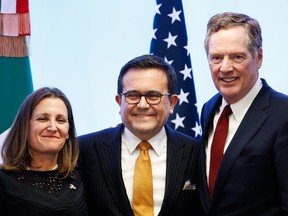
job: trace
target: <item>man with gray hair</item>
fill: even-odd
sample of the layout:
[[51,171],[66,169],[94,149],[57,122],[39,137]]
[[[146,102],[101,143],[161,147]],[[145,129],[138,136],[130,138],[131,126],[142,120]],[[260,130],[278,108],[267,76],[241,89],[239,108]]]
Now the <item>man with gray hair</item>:
[[254,19],[244,14],[226,12],[215,15],[208,21],[205,48],[213,82],[219,92],[203,105],[201,116],[201,122],[203,129],[203,136],[200,155],[200,198],[206,215],[229,216],[245,216],[265,216],[288,215],[288,96],[275,91],[265,81],[259,77],[259,70],[262,64],[263,56],[261,29],[259,23]]

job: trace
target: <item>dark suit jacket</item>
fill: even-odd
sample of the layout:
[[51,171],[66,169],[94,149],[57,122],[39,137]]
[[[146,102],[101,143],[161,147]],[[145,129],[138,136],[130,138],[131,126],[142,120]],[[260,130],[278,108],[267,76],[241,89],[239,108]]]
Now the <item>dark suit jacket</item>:
[[[78,168],[82,177],[87,196],[87,202],[89,214],[94,216],[98,215],[103,216],[132,216],[133,212],[129,202],[122,176],[121,165],[121,134],[124,127],[123,124],[119,124],[116,128],[109,128],[104,130],[79,137],[80,145],[80,154]],[[170,216],[200,215],[197,212],[200,205],[198,194],[198,163],[199,143],[192,138],[166,127],[167,136],[167,167],[166,174],[165,195],[159,215]],[[183,190],[184,183],[189,179],[192,184],[196,184],[196,190]]]
[[203,106],[201,117],[201,122],[203,129],[203,142],[201,146],[200,157],[200,179],[201,183],[200,196],[206,215],[229,216],[255,216],[259,215],[263,216],[286,215],[288,211],[288,97],[271,89],[267,84],[265,80],[262,80],[263,84],[262,88],[252,103],[229,145],[223,157],[219,170],[218,178],[216,180],[214,193],[211,202],[210,202],[207,184],[205,154],[205,147],[207,144],[208,134],[213,123],[214,114],[220,103],[222,98],[220,94],[216,95]]

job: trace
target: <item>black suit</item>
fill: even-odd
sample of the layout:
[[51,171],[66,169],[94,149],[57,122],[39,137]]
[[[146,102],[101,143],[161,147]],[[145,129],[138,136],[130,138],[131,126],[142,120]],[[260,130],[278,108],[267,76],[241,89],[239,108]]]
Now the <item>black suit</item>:
[[206,215],[229,216],[261,216],[287,215],[288,209],[288,97],[271,89],[267,84],[265,80],[262,80],[263,84],[262,88],[252,103],[239,126],[224,155],[219,169],[219,173],[215,185],[214,193],[211,202],[209,198],[206,173],[205,148],[207,144],[208,135],[212,125],[215,112],[218,108],[221,102],[222,98],[220,94],[216,95],[203,106],[201,117],[201,122],[203,129],[203,143],[201,147],[200,158],[200,180],[202,184],[200,191],[201,201],[205,209]]
[[[127,195],[122,175],[121,166],[121,134],[124,128],[123,124],[119,124],[116,128],[109,128],[104,130],[79,137],[80,145],[79,170],[83,180],[86,189],[89,215],[114,216],[132,216],[133,212]],[[200,205],[198,194],[198,176],[197,171],[198,167],[198,143],[190,137],[165,127],[167,135],[167,165],[166,172],[165,195],[159,215],[168,216],[198,215],[197,211]],[[182,190],[185,182],[188,178],[194,184],[196,184],[196,190]]]

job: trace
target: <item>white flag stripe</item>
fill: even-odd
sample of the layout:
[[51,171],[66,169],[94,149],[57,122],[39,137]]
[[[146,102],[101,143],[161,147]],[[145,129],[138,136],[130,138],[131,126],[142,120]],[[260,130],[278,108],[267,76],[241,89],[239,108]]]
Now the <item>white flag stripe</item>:
[[17,0],[1,0],[1,13],[16,13],[16,4]]

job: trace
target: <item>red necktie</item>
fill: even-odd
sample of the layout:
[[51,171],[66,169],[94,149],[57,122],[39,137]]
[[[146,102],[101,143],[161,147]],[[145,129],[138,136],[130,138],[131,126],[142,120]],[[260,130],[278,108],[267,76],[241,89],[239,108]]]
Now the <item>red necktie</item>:
[[214,135],[211,148],[210,168],[209,179],[209,190],[210,198],[211,200],[212,196],[216,179],[220,165],[222,159],[224,148],[225,143],[228,131],[229,123],[229,115],[232,114],[232,109],[231,111],[230,105],[227,105],[222,112],[217,124]]

